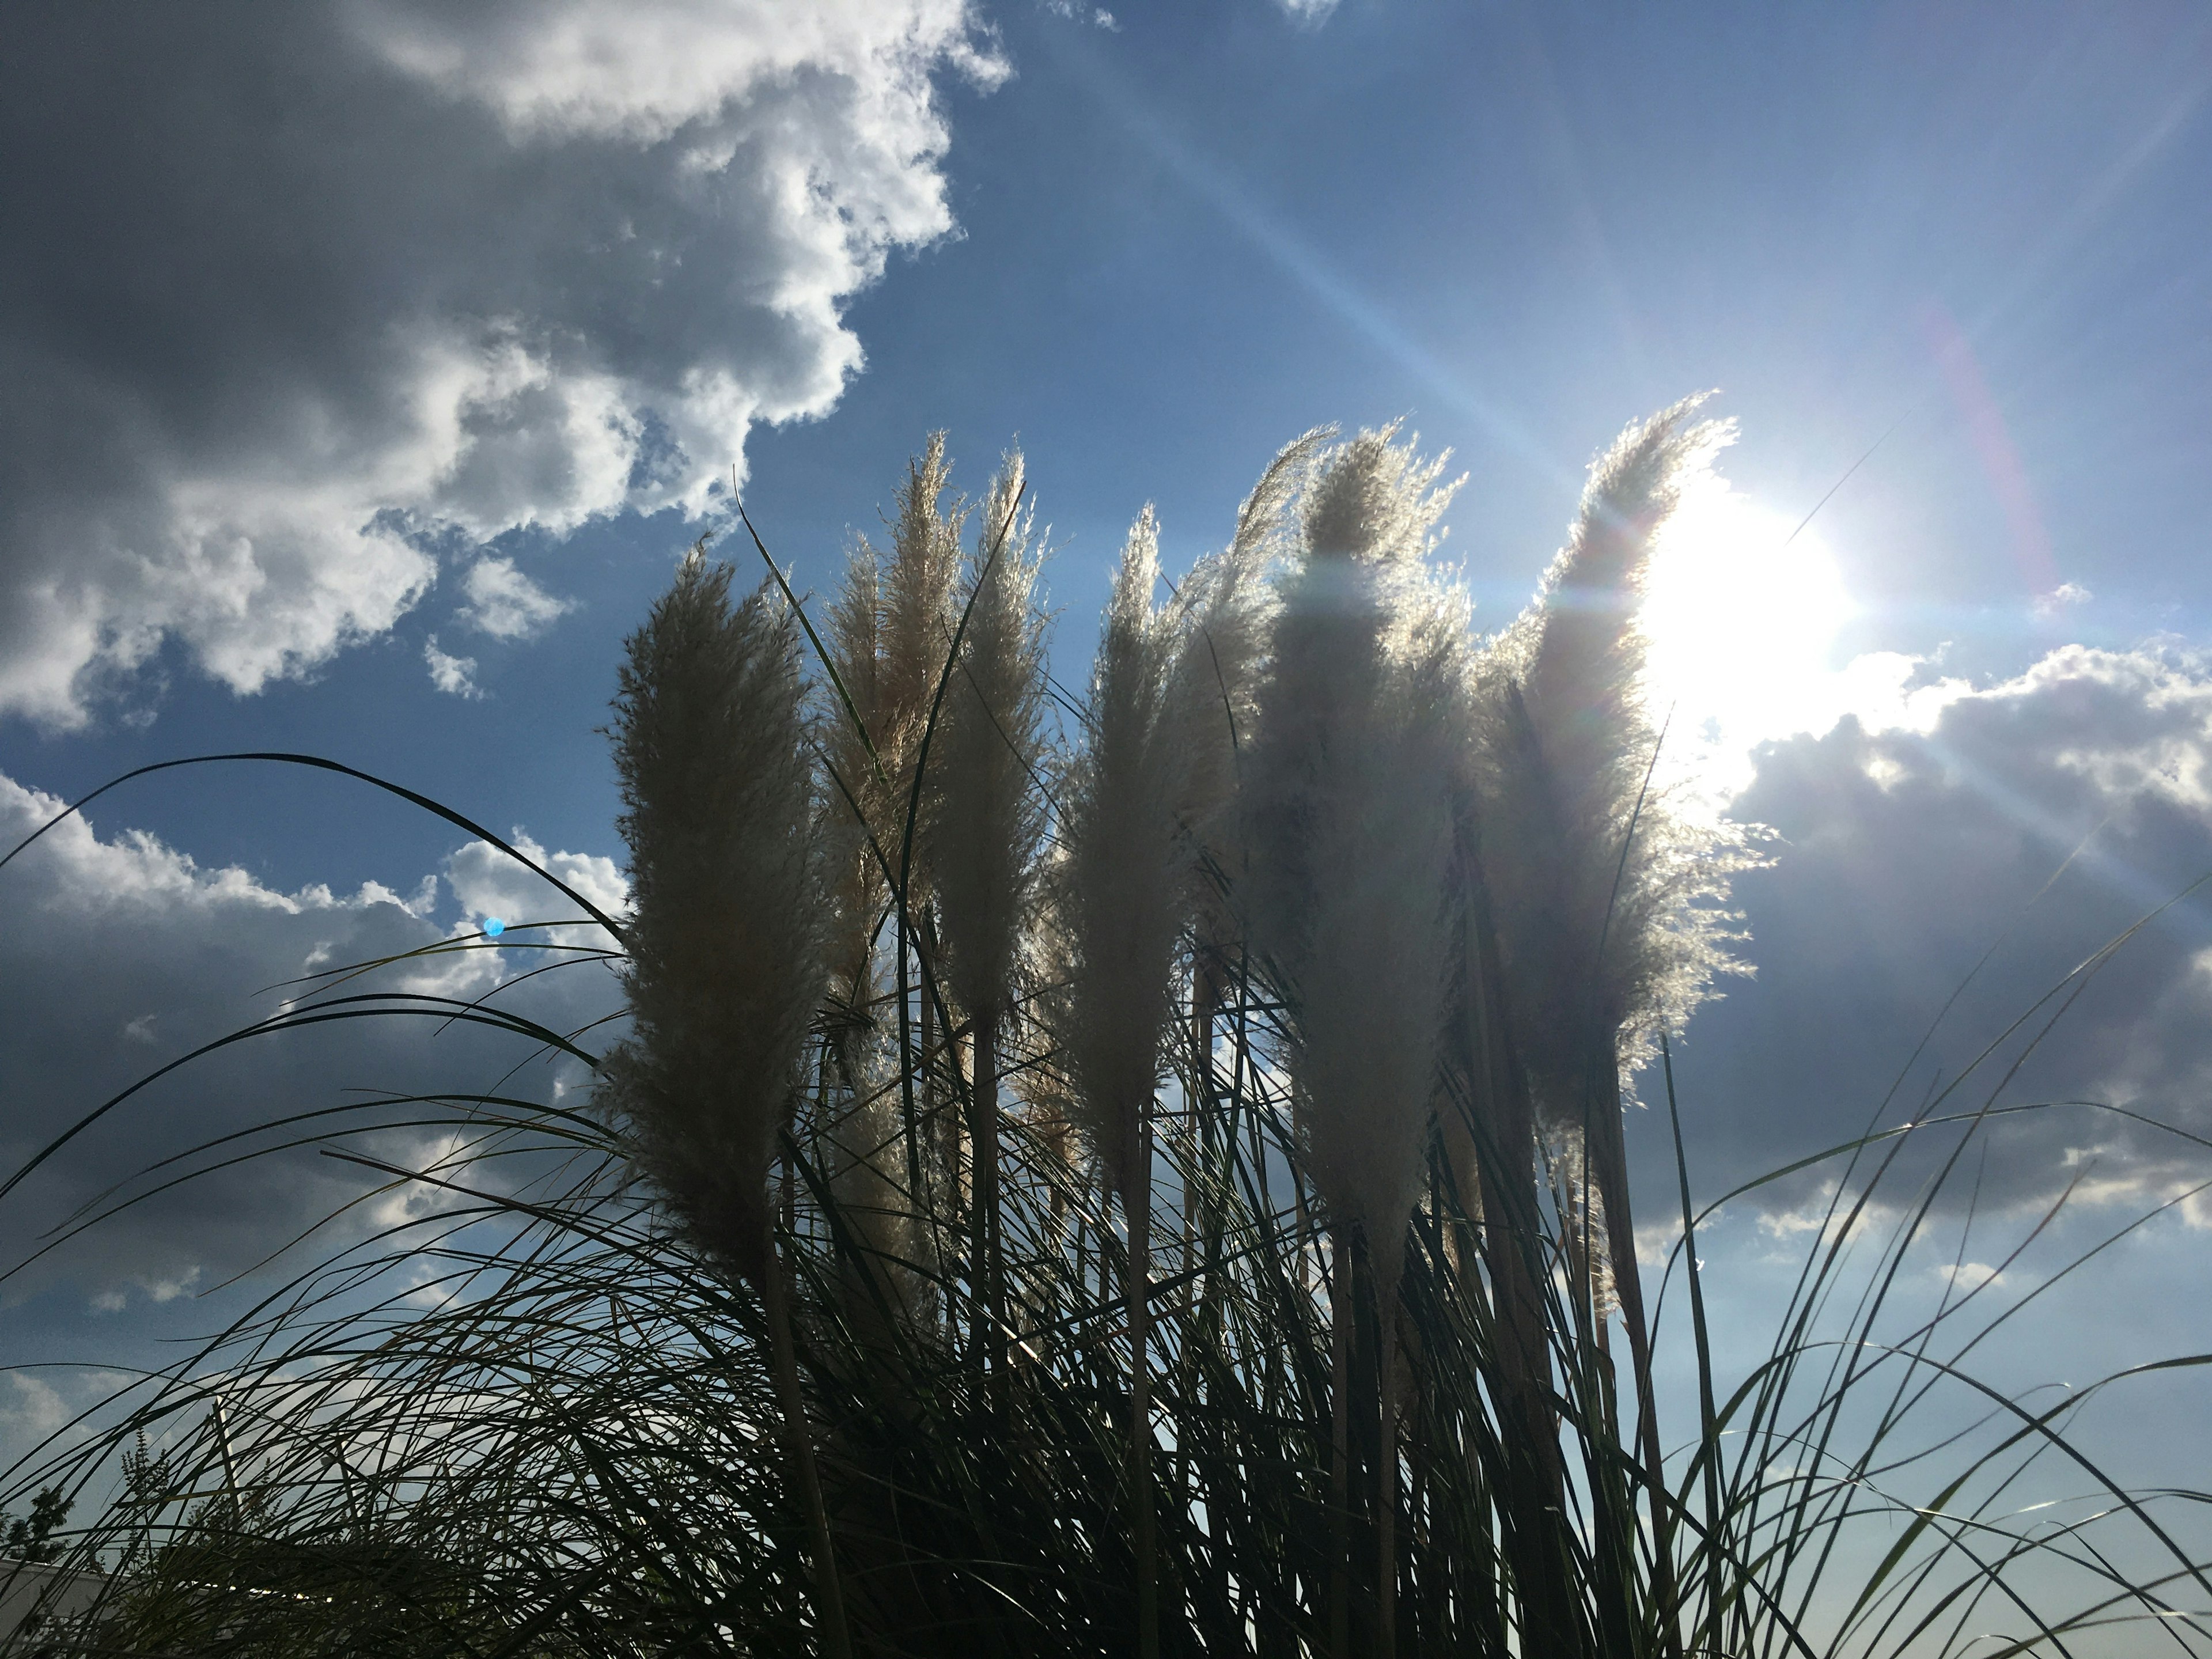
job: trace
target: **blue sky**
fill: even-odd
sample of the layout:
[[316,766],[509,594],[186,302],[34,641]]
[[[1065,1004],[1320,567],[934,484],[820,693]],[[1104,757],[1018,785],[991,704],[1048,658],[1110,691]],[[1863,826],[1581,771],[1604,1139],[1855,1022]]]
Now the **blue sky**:
[[[62,4],[15,6],[0,23],[0,775],[64,799],[147,760],[237,747],[313,750],[400,780],[614,883],[613,785],[600,737],[619,647],[694,535],[724,526],[713,483],[738,461],[753,519],[804,587],[828,591],[851,534],[873,531],[906,457],[941,426],[971,491],[1018,437],[1054,539],[1059,674],[1081,682],[1110,562],[1139,507],[1157,501],[1171,571],[1224,539],[1237,501],[1278,445],[1312,424],[1406,422],[1468,475],[1448,522],[1487,627],[1510,618],[1560,537],[1589,458],[1630,419],[1706,387],[1742,430],[1723,469],[1764,524],[1813,523],[1776,561],[1827,559],[1823,614],[1727,615],[1692,654],[1753,675],[1728,707],[1774,747],[1738,758],[1739,811],[1780,830],[1779,863],[1742,885],[1759,975],[1698,1020],[1682,1057],[1699,1166],[1714,1188],[1859,1127],[1990,939],[2014,931],[1905,1087],[1911,1101],[2105,937],[2212,866],[2212,15],[2197,5],[1417,5],[1049,4],[487,6],[466,15],[367,0],[180,23]],[[443,827],[330,780],[231,769],[149,780],[102,803],[76,851],[0,872],[0,1065],[11,1152],[103,1088],[214,1030],[315,953],[436,933],[512,896]],[[2013,1086],[2127,1102],[2204,1128],[2212,929],[2190,904],[2147,933]],[[316,1196],[285,1192],[265,1224],[180,1202],[46,1276],[6,1314],[22,1353],[119,1356],[198,1316],[173,1287],[220,1279]],[[1988,1179],[2021,1214],[2087,1164],[2112,1214],[2172,1194],[2192,1165],[2169,1143],[2072,1121],[2031,1125]],[[67,1177],[84,1192],[246,1084],[397,1077],[420,1059],[364,1047],[180,1085]],[[2203,1259],[2212,1210],[2164,1224],[2143,1297]],[[1736,1221],[1747,1261],[1788,1233],[1803,1182]],[[28,827],[36,805],[11,789],[0,824]],[[2088,852],[2018,918],[2092,829]]]

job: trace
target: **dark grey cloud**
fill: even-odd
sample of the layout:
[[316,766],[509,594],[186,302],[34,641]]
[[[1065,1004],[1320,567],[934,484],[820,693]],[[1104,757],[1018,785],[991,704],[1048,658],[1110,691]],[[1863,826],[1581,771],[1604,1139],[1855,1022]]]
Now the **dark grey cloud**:
[[[2212,672],[2186,653],[2074,648],[2055,651],[2018,678],[1972,692],[1954,685],[1917,728],[1869,729],[1850,717],[1827,733],[1767,746],[1735,811],[1781,832],[1775,864],[1740,883],[1759,975],[1697,1019],[1676,1068],[1700,1189],[1708,1195],[1869,1127],[1996,1104],[2086,1100],[2127,1108],[2201,1135],[2212,1134],[2212,891],[2175,903],[2016,1036],[2006,1029],[2106,945],[2212,872]],[[2142,1205],[2212,1176],[2203,1151],[2108,1114],[2069,1106],[2005,1118],[1963,1164],[1952,1197],[2002,1206],[2046,1202],[2078,1176],[2081,1199]],[[1896,1176],[1902,1195],[1955,1141],[1929,1133]],[[1769,1203],[1801,1201],[1808,1181],[1776,1189]],[[1635,1126],[1658,1162],[1660,1123]]]
[[[821,413],[862,360],[840,307],[898,249],[951,228],[939,166],[948,138],[931,77],[950,65],[986,82],[1003,70],[977,50],[964,0],[793,6],[688,0],[558,0],[446,7],[392,0],[163,7],[32,0],[0,21],[0,711],[71,725],[102,688],[175,639],[201,668],[243,692],[312,665],[405,613],[438,576],[422,532],[471,543],[526,524],[559,532],[621,507],[700,509],[739,456],[749,424]],[[512,567],[467,578],[462,625],[511,635],[544,620],[551,603]]]
[[[495,914],[512,922],[565,919],[574,907],[487,845],[463,846],[406,895],[371,884],[347,895],[319,886],[280,893],[238,868],[206,868],[151,836],[71,820],[0,874],[0,1161],[8,1172],[115,1092],[199,1045],[280,1011],[302,976],[433,945]],[[374,1091],[487,1091],[534,1051],[526,1041],[418,1018],[392,1018],[258,1038],[177,1071],[117,1109],[0,1203],[0,1265],[15,1267],[83,1204],[166,1158],[281,1116],[362,1102]],[[120,1315],[207,1287],[249,1267],[375,1182],[368,1173],[310,1153],[286,1153],[196,1181],[102,1224],[0,1286],[0,1304],[42,1291],[92,1312]],[[475,998],[547,959],[539,952],[446,954],[343,987]],[[619,1006],[619,988],[602,967],[548,974],[499,994],[494,1003],[571,1030]],[[611,859],[539,850],[518,830],[518,844],[606,909],[620,908],[623,885]],[[12,846],[60,805],[0,777],[0,846]],[[441,1131],[392,1128],[389,1112],[362,1149],[411,1168],[438,1154]],[[575,1097],[588,1076],[580,1066],[528,1062],[502,1091],[542,1100]],[[327,1247],[436,1198],[421,1188],[363,1208],[318,1243]]]

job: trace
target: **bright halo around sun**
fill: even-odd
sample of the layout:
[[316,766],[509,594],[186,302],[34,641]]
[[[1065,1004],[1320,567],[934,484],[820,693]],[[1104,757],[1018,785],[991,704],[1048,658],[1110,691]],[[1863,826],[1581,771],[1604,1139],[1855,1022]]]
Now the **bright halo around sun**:
[[1654,720],[1670,720],[1662,771],[1720,796],[1732,795],[1750,781],[1750,750],[1760,741],[1823,728],[1834,719],[1838,680],[1829,661],[1838,633],[1855,612],[1832,553],[1810,527],[1793,536],[1796,522],[1747,500],[1715,474],[1694,478],[1656,544],[1641,614]]

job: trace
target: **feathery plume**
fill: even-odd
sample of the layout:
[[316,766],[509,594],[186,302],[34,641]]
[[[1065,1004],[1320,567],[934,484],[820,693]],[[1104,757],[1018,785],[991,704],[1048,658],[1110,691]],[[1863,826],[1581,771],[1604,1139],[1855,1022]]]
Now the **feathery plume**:
[[[1172,799],[1177,823],[1206,856],[1224,861],[1231,833],[1239,747],[1255,730],[1255,701],[1275,612],[1275,599],[1265,580],[1269,566],[1295,552],[1296,528],[1291,512],[1317,457],[1336,429],[1318,427],[1293,440],[1274,457],[1239,510],[1231,542],[1224,552],[1199,562],[1166,611],[1164,624],[1175,636],[1174,659],[1166,677],[1161,720],[1180,773]],[[1205,928],[1218,945],[1230,920],[1219,903],[1207,903]]]
[[794,1109],[802,1048],[823,985],[814,799],[796,620],[767,586],[732,606],[729,570],[694,550],[629,646],[616,703],[615,756],[625,811],[619,825],[629,848],[633,907],[626,984],[635,1028],[603,1067],[600,1096],[625,1125],[637,1161],[693,1243],[726,1271],[757,1284],[767,1270],[770,1220],[766,1193],[778,1134]]
[[836,1659],[850,1656],[838,1575],[798,1376],[786,1285],[775,1257],[769,1180],[778,1138],[795,1108],[800,1058],[824,981],[817,823],[797,618],[769,585],[732,607],[727,566],[709,567],[696,546],[629,647],[620,675],[614,738],[634,900],[625,981],[634,1030],[601,1066],[599,1099],[629,1140],[633,1161],[660,1191],[679,1226],[711,1263],[760,1293],[794,1480],[812,1533],[817,1603],[825,1649]]
[[1188,843],[1175,811],[1183,760],[1163,718],[1175,644],[1169,620],[1152,603],[1158,576],[1156,519],[1148,506],[1130,532],[1114,583],[1091,682],[1087,734],[1060,784],[1060,857],[1054,866],[1054,898],[1066,959],[1054,1024],[1076,1120],[1127,1204],[1135,1206],[1150,1176],[1139,1159],[1139,1128],[1162,1073],[1162,1045],[1170,1012],[1172,963],[1183,921]]
[[969,568],[963,597],[969,606],[960,657],[945,696],[925,783],[927,807],[921,830],[943,912],[943,952],[947,979],[959,1004],[972,1017],[1001,1010],[1012,996],[1022,930],[1035,894],[1045,812],[1037,775],[1044,757],[1044,617],[1035,598],[1040,560],[1031,552],[1032,514],[1016,507],[1024,487],[1022,459],[1012,452],[985,499],[982,533]]
[[1422,463],[1386,428],[1361,434],[1328,457],[1304,504],[1304,557],[1282,583],[1272,665],[1261,688],[1245,817],[1252,856],[1248,917],[1253,939],[1292,1003],[1292,1061],[1313,1177],[1334,1224],[1364,1227],[1382,1279],[1393,1284],[1419,1166],[1441,1013],[1449,774],[1443,749],[1454,683],[1446,625],[1423,562],[1451,489],[1434,488],[1443,460]]
[[860,1018],[870,999],[875,931],[890,891],[883,856],[896,856],[895,842],[886,847],[900,805],[890,799],[892,757],[884,753],[893,739],[883,647],[881,556],[864,538],[851,550],[844,580],[823,629],[825,647],[849,701],[828,696],[820,721],[824,763],[831,775],[823,793],[822,817],[830,916],[828,951],[832,993],[850,1018]]
[[1620,1038],[1632,1071],[1661,1028],[1677,1028],[1727,965],[1720,916],[1711,905],[1741,861],[1739,842],[1678,823],[1645,787],[1658,738],[1641,690],[1645,643],[1635,621],[1655,538],[1689,477],[1733,437],[1729,424],[1690,420],[1701,398],[1687,399],[1629,428],[1596,464],[1567,544],[1547,573],[1536,599],[1490,654],[1484,704],[1487,768],[1483,851],[1509,981],[1515,987],[1515,1041],[1547,1125],[1580,1122],[1592,1050]]
[[1054,902],[1065,958],[1055,1024],[1080,1126],[1126,1200],[1146,1176],[1134,1152],[1137,1123],[1161,1076],[1177,938],[1208,887],[1196,877],[1200,859],[1218,844],[1235,787],[1237,734],[1251,732],[1258,665],[1265,649],[1273,601],[1263,580],[1267,560],[1281,550],[1286,510],[1326,432],[1316,429],[1293,441],[1276,456],[1241,509],[1230,549],[1200,562],[1165,606],[1152,602],[1159,578],[1157,517],[1148,505],[1131,529],[1114,583],[1091,681],[1085,739],[1068,766],[1060,790],[1060,858],[1054,866]]
[[891,546],[881,574],[880,694],[883,725],[878,742],[900,793],[898,810],[902,815],[919,740],[946,659],[957,618],[956,597],[960,580],[962,529],[967,517],[964,504],[956,500],[948,510],[940,505],[951,477],[944,432],[930,434],[922,455],[910,462],[891,526]]

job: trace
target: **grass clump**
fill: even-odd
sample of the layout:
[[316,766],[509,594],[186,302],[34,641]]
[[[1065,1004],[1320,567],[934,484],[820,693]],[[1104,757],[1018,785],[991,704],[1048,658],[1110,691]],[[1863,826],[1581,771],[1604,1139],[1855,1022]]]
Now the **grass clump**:
[[[2192,1653],[2208,1644],[2175,1597],[2208,1587],[2168,1509],[2101,1479],[2043,1410],[1974,1381],[1959,1300],[1896,1340],[1883,1310],[1944,1182],[1884,1210],[1899,1132],[1837,1148],[1838,1208],[1818,1235],[1770,1353],[1740,1382],[1717,1376],[1693,1248],[1681,1257],[1698,1368],[1698,1423],[1669,1439],[1654,1380],[1659,1313],[1635,1257],[1621,1109],[1639,1068],[1674,1105],[1668,1041],[1728,963],[1725,894],[1748,848],[1652,787],[1662,720],[1644,704],[1637,607],[1654,535],[1727,434],[1681,404],[1632,427],[1597,462],[1569,540],[1528,612],[1487,639],[1436,543],[1450,486],[1392,429],[1288,445],[1241,509],[1229,544],[1163,595],[1152,513],[1129,533],[1084,700],[1047,677],[1037,537],[1018,455],[969,513],[933,437],[899,490],[887,550],[857,547],[818,634],[775,567],[751,593],[696,550],[630,645],[614,723],[632,906],[578,962],[616,968],[628,1033],[597,1048],[514,1013],[469,1012],[596,1073],[586,1111],[489,1092],[368,1104],[289,1133],[441,1203],[300,1273],[195,1354],[15,1472],[60,1492],[125,1473],[77,1549],[112,1572],[85,1637],[109,1652],[835,1655],[1729,1656],[2051,1653],[2131,1619]],[[2033,1469],[2069,1458],[2100,1486],[2104,1509],[2050,1528],[2002,1506]],[[361,1137],[400,1122],[453,1130],[432,1167],[379,1164]],[[1994,1132],[1962,1077],[1908,1133]],[[1987,1407],[1980,1421],[1914,1438],[1956,1393]],[[454,1016],[434,999],[397,997],[374,1013]],[[1683,1238],[1700,1222],[1679,1166]]]

